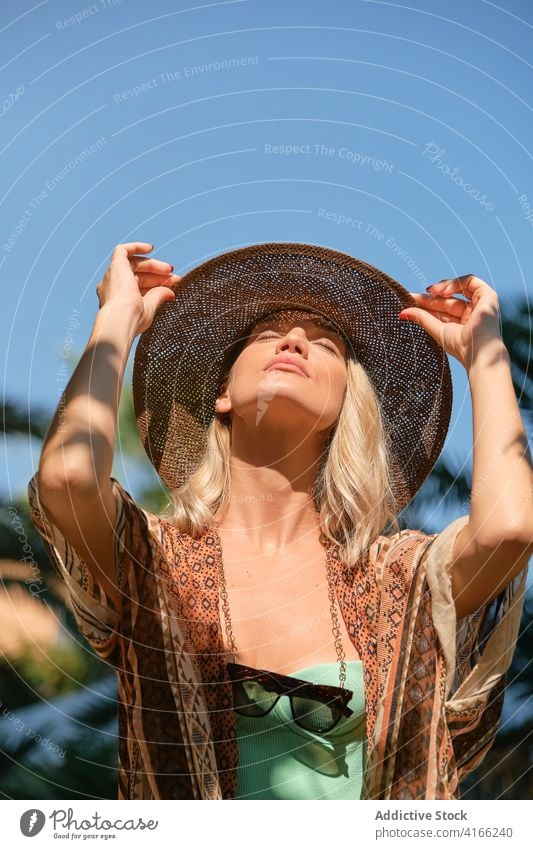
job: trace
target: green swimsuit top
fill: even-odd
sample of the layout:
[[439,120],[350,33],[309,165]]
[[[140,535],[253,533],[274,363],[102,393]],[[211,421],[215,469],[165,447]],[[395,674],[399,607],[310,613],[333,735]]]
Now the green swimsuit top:
[[[343,717],[328,734],[317,735],[302,728],[293,721],[288,695],[282,695],[269,714],[263,717],[246,717],[236,713],[236,730],[239,749],[237,772],[237,799],[283,799],[287,800],[314,799],[360,799],[366,752],[366,727],[363,670],[362,661],[346,661],[346,688],[354,692],[348,704],[353,711],[352,717]],[[338,663],[321,663],[295,671],[292,675],[310,682],[338,686]]]

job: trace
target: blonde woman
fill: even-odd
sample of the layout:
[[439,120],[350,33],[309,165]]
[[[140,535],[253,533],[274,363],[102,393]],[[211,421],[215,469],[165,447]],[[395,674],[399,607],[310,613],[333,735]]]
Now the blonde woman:
[[[348,255],[312,244],[267,243],[220,254],[179,278],[167,262],[146,258],[150,244],[119,244],[97,290],[100,306],[87,348],[68,385],[45,440],[38,471],[28,486],[33,520],[69,589],[80,631],[102,659],[117,669],[119,689],[119,799],[457,799],[460,780],[480,763],[494,740],[520,621],[528,559],[533,549],[532,471],[499,325],[498,295],[472,274],[434,284],[429,295],[411,293],[378,269]],[[471,511],[432,536],[417,529],[399,530],[397,515],[423,483],[441,451],[450,418],[451,384],[447,353],[468,370],[475,433]],[[141,507],[111,474],[118,402],[127,358],[138,334],[134,371],[134,401],[141,440],[170,496],[168,509],[160,517]]]

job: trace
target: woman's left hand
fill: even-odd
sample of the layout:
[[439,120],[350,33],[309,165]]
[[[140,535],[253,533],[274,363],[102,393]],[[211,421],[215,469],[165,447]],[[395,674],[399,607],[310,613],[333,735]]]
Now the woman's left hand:
[[[433,337],[445,352],[455,357],[468,369],[483,346],[495,338],[501,340],[499,314],[499,300],[496,291],[480,278],[473,275],[463,275],[455,278],[445,279],[427,287],[429,294],[409,293],[417,303],[417,307],[406,308],[399,314],[418,324]],[[466,300],[455,298],[456,294],[464,295]]]

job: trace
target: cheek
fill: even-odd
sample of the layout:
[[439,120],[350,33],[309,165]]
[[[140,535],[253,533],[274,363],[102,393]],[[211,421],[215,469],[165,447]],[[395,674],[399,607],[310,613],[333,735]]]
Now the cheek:
[[260,358],[255,352],[250,351],[246,348],[237,359],[234,364],[232,373],[234,382],[244,381],[257,373],[261,369],[262,365]]
[[335,406],[339,412],[343,403],[345,395],[346,389],[346,378],[344,374],[335,381],[333,389],[333,394],[335,398]]
[[333,398],[342,397],[346,388],[347,376],[346,369],[338,362],[331,363],[324,362],[318,374],[321,386],[325,388]]
[[228,387],[234,403],[238,404],[246,402],[254,391],[257,392],[257,384],[262,375],[262,361],[259,357],[250,355],[245,351],[238,357],[233,366]]

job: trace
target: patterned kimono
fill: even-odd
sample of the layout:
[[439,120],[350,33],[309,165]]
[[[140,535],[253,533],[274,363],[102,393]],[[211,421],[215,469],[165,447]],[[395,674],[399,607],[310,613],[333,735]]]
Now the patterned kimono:
[[[180,532],[168,522],[140,507],[115,478],[111,478],[117,509],[115,547],[119,586],[124,596],[119,612],[67,540],[40,508],[35,474],[27,486],[32,520],[69,591],[73,612],[83,637],[118,674],[119,764],[118,799],[235,799],[238,756],[231,683],[227,674],[219,609],[218,566],[221,549],[219,535],[210,528],[198,540]],[[503,705],[506,677],[516,645],[527,574],[526,566],[496,599],[457,621],[451,590],[451,566],[455,536],[469,519],[462,515],[438,534],[428,535],[419,530],[405,530],[392,536],[379,536],[352,568],[341,561],[336,543],[327,542],[328,554],[335,561],[337,599],[349,636],[363,663],[367,737],[362,799],[460,799],[459,782],[481,762],[494,741]]]

